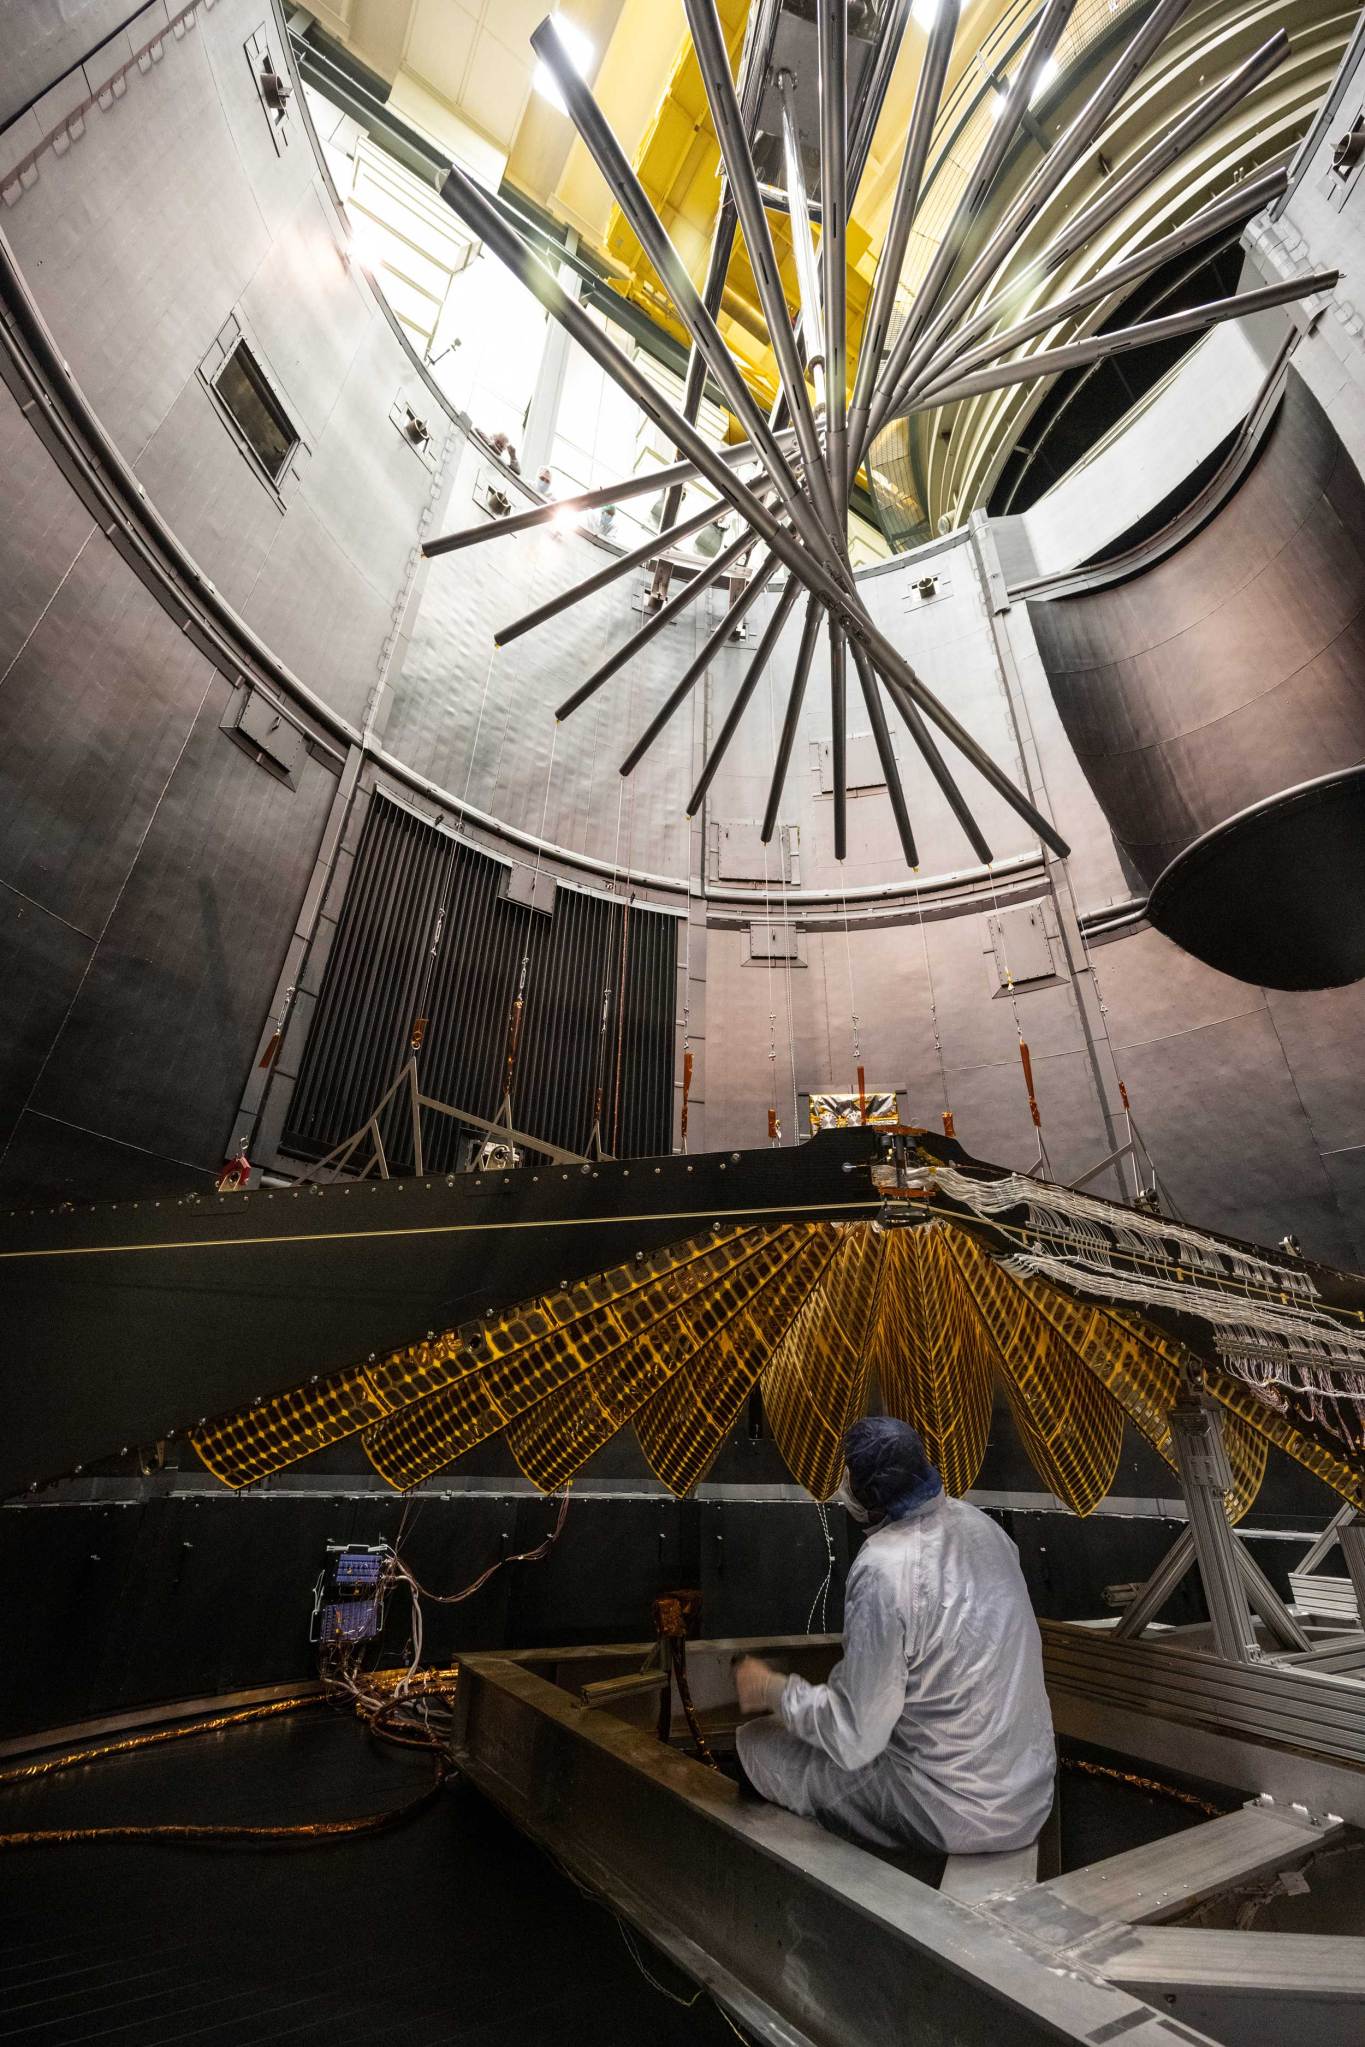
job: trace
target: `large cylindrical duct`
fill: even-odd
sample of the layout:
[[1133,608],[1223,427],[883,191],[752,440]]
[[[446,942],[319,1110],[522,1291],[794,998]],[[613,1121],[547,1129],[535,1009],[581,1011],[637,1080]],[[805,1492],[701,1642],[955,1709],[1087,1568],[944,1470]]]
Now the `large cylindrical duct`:
[[1093,592],[1032,604],[1032,622],[1067,733],[1125,855],[1148,889],[1151,923],[1205,963],[1243,980],[1280,988],[1333,987],[1365,976],[1365,483],[1316,400],[1292,371],[1282,404],[1255,466],[1235,494],[1193,538],[1147,572]]

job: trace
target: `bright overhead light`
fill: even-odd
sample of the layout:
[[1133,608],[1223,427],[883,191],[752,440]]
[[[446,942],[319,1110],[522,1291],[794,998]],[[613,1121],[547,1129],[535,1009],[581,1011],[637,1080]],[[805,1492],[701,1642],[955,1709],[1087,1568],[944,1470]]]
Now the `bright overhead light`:
[[1050,56],[1045,61],[1039,72],[1030,95],[1030,106],[1036,103],[1045,93],[1058,76],[1059,64],[1055,56]]
[[913,19],[927,33],[933,26],[939,11],[941,0],[913,0],[911,11]]
[[[550,16],[552,27],[571,66],[580,77],[586,77],[595,53],[591,40],[583,30],[560,14]],[[532,74],[532,88],[561,113],[567,113],[568,109],[550,68],[542,61],[537,61]]]

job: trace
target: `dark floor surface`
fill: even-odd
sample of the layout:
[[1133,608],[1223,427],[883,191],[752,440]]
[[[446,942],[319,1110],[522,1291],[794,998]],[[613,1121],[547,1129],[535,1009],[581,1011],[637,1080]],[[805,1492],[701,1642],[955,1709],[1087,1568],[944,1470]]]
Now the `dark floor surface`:
[[[704,1994],[685,2010],[652,1987],[637,1970],[613,1916],[585,1897],[470,1788],[455,1783],[416,1819],[385,1834],[306,1849],[96,1844],[0,1852],[0,2043],[40,2047],[99,2041],[110,2047],[209,2047],[266,2042],[298,2047],[418,2047],[548,2040],[558,2047],[631,2041],[733,2044],[736,2034]],[[431,1776],[423,1755],[374,1745],[355,1721],[325,1709],[76,1769],[42,1787],[0,1793],[0,1829],[10,1830],[135,1822],[295,1822],[381,1811],[411,1799]],[[677,1994],[690,1999],[695,1989],[637,1940],[646,1965]]]
[[[0,2047],[55,2047],[97,2041],[120,2047],[288,2042],[288,2047],[417,2047],[550,2040],[558,2047],[649,2039],[659,2047],[733,2042],[735,2030],[705,1995],[577,1888],[473,1790],[456,1780],[418,1816],[386,1833],[313,1848],[81,1843],[0,1850]],[[425,1755],[375,1743],[347,1711],[324,1707],[73,1769],[36,1785],[0,1791],[0,1831],[176,1821],[289,1824],[389,1810],[414,1798],[431,1779]],[[1150,1791],[1062,1769],[1053,1854],[1067,1868],[1197,1823],[1200,1815]],[[627,1940],[661,1986],[656,1989],[636,1967]],[[914,1873],[936,1882],[941,1857]]]

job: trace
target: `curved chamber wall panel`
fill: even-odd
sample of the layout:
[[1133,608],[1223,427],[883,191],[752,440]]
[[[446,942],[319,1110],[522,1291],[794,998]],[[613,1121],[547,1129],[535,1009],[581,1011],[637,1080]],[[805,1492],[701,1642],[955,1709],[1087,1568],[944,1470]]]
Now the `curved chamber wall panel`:
[[1365,683],[1365,485],[1317,401],[1291,371],[1283,404],[1257,464],[1236,495],[1199,534],[1159,566],[1117,587],[1031,606],[1032,621],[1065,729],[1121,846],[1150,892],[1150,920],[1195,956],[1240,979],[1285,989],[1338,986],[1365,976],[1365,892],[1360,888],[1365,832]]

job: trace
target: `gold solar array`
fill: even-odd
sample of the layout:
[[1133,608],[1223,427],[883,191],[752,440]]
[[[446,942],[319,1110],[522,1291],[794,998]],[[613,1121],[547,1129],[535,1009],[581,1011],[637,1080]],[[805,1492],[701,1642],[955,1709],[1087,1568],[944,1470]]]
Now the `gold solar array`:
[[207,1423],[191,1437],[206,1467],[233,1488],[262,1479],[349,1435],[360,1434],[371,1463],[398,1490],[421,1483],[494,1434],[504,1432],[521,1471],[544,1491],[559,1489],[618,1431],[632,1422],[651,1469],[678,1495],[701,1481],[760,1373],[766,1414],[789,1470],[816,1498],[828,1499],[840,1479],[843,1433],[879,1393],[882,1407],[919,1428],[951,1494],[974,1485],[987,1447],[997,1385],[1042,1482],[1078,1514],[1090,1513],[1115,1479],[1125,1418],[1173,1463],[1168,1416],[1187,1379],[1201,1379],[1225,1410],[1224,1436],[1235,1479],[1228,1512],[1239,1519],[1257,1496],[1272,1441],[1362,1511],[1365,1479],[1234,1378],[1213,1370],[1131,1310],[1087,1305],[1038,1278],[1014,1278],[963,1228],[936,1222],[884,1230],[870,1223],[716,1227],[661,1250]]
[[860,1225],[836,1225],[836,1249],[820,1279],[773,1350],[762,1379],[763,1411],[788,1469],[817,1500],[828,1499],[838,1487],[843,1465],[842,1439],[850,1424],[866,1411],[870,1334],[876,1322],[888,1249],[901,1238]]
[[488,1360],[507,1358],[562,1326],[642,1289],[650,1282],[685,1268],[722,1244],[750,1234],[734,1229],[709,1231],[544,1296],[513,1305],[500,1316],[436,1334],[372,1360],[366,1366],[339,1372],[209,1422],[190,1432],[190,1442],[208,1469],[227,1485],[237,1489],[292,1466],[315,1452],[466,1378]]

